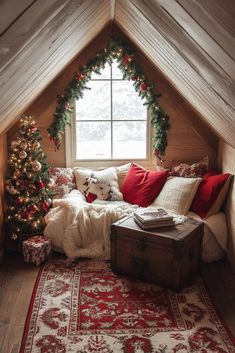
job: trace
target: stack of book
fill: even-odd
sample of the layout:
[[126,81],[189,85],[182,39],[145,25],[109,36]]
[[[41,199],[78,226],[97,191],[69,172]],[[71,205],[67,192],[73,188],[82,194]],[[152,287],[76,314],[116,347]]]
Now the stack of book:
[[161,208],[151,209],[138,208],[133,214],[135,222],[143,229],[148,229],[162,227],[171,226],[175,225],[173,218],[167,211]]

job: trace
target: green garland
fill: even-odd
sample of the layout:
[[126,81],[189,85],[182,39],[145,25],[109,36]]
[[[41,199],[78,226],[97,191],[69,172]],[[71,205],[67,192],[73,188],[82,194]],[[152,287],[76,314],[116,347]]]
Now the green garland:
[[120,41],[112,40],[108,44],[107,48],[98,53],[94,59],[89,60],[86,66],[80,67],[73,77],[63,94],[57,97],[57,106],[54,115],[54,121],[47,131],[48,131],[50,139],[54,142],[56,150],[59,150],[62,140],[62,136],[65,130],[67,124],[70,124],[70,114],[73,110],[73,102],[83,97],[83,91],[88,88],[86,85],[91,78],[92,72],[99,74],[107,62],[112,63],[113,59],[117,60],[119,64],[119,67],[123,74],[123,79],[127,79],[133,81],[134,88],[141,98],[146,100],[144,104],[151,112],[151,123],[155,130],[155,134],[153,140],[154,154],[162,163],[167,143],[167,135],[169,127],[169,118],[165,112],[158,106],[157,100],[162,94],[155,94],[153,84],[147,79],[134,59],[134,54],[128,46]]

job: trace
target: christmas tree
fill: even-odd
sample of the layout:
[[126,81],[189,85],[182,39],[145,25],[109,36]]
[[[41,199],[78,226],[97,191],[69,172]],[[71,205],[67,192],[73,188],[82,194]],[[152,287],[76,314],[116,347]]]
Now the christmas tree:
[[37,234],[44,229],[44,216],[52,203],[51,198],[52,193],[50,189],[54,182],[50,177],[48,164],[40,143],[42,139],[40,132],[35,125],[35,121],[30,117],[23,117],[20,121],[16,136],[11,142],[9,150],[8,173],[6,181],[6,208],[5,219],[7,234],[10,240],[16,240],[20,234]]

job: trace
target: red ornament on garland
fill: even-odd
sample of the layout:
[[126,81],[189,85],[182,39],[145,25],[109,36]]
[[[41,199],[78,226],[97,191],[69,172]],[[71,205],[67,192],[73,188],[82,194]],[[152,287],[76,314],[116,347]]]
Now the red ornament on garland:
[[134,81],[138,80],[137,79],[137,76],[133,75],[132,77],[131,75],[131,80]]
[[69,103],[66,103],[64,106],[64,108],[65,110],[70,109],[71,109],[71,107]]
[[148,86],[146,82],[142,82],[140,86],[140,90],[143,92],[145,92],[147,90]]
[[132,61],[133,59],[130,55],[126,54],[125,55],[123,59],[123,62],[121,62],[125,65],[126,65]]
[[85,76],[81,73],[79,75],[78,73],[75,77],[76,80],[79,81],[83,80]]

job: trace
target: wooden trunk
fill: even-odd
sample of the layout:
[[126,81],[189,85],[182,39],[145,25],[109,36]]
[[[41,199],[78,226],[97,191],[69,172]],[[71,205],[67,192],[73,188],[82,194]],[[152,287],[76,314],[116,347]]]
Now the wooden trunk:
[[203,223],[190,219],[184,223],[176,226],[170,227],[147,230],[143,230],[137,225],[132,217],[128,217],[115,223],[111,226],[111,264],[113,271],[123,274],[129,275],[147,281],[151,281],[170,288],[179,292],[191,277],[198,272],[201,262],[202,239],[203,233]]

